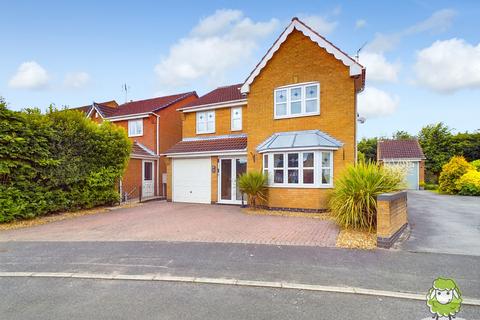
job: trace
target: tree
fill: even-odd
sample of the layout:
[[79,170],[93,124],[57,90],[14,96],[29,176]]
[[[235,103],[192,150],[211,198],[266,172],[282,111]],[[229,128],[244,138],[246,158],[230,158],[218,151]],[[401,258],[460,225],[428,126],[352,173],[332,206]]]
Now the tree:
[[374,163],[377,159],[377,146],[378,138],[374,137],[375,138],[362,138],[358,144],[358,151],[362,153],[364,155],[364,159],[368,162],[369,161],[373,161]]
[[467,161],[472,161],[480,159],[480,130],[473,133],[466,132],[457,134],[452,137],[452,142],[455,147],[455,154],[458,155],[464,156]]
[[407,132],[402,130],[398,130],[392,134],[392,138],[395,140],[410,140],[415,139],[415,136],[414,136]]
[[418,135],[418,139],[426,158],[425,169],[426,167],[426,178],[427,182],[432,182],[436,183],[438,181],[438,177],[442,169],[442,166],[448,162],[451,157],[455,154],[455,149],[452,142],[453,142],[452,138],[451,129],[442,122],[429,125],[423,127]]

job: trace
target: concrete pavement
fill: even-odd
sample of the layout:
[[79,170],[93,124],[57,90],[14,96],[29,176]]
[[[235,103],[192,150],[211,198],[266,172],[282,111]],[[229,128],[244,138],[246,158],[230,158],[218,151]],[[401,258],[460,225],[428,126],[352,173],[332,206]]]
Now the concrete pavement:
[[410,238],[400,247],[406,250],[417,252],[428,252],[473,255],[480,256],[480,197],[476,197],[441,195],[426,191],[409,191],[408,196],[409,220],[411,231]]

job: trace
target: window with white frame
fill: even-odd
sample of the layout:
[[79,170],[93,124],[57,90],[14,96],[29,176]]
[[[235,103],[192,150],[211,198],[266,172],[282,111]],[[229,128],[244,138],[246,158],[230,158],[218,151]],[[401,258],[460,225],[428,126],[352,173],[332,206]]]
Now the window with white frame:
[[231,108],[231,130],[233,131],[237,131],[242,130],[242,109],[241,107],[237,107],[235,108]]
[[136,119],[132,120],[129,120],[128,123],[128,135],[129,137],[142,136],[143,134],[143,119]]
[[274,90],[274,118],[277,119],[313,115],[318,115],[320,111],[320,87],[319,83],[309,83],[307,84],[301,84],[282,87]]
[[196,115],[196,132],[197,134],[210,133],[214,133],[215,131],[215,111],[206,111],[204,112],[197,112]]
[[263,172],[269,177],[268,182],[269,186],[288,187],[310,187],[314,188],[329,187],[333,187],[332,174],[333,170],[332,155],[332,151],[303,151],[299,152],[269,153],[263,155]]

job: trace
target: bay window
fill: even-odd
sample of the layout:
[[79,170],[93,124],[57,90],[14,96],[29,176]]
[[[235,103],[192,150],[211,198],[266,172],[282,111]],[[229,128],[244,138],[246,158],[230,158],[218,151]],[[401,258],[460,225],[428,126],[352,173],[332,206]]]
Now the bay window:
[[329,188],[333,187],[333,155],[332,151],[301,151],[297,152],[278,152],[267,153],[263,155],[263,172],[269,177],[268,182],[269,186],[275,187],[310,188]]
[[318,115],[320,112],[320,87],[319,83],[307,83],[305,84],[299,84],[288,86],[278,88],[274,90],[274,118],[276,119],[296,117],[314,115]]

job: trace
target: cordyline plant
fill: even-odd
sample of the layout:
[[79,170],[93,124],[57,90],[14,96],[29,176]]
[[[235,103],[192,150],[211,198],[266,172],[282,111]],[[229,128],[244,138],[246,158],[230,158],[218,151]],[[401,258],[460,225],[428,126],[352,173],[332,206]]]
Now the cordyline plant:
[[238,177],[238,184],[240,191],[248,195],[249,203],[255,211],[257,208],[258,200],[263,201],[267,200],[266,194],[267,186],[267,176],[260,172],[253,172],[244,173]]
[[390,167],[380,166],[372,162],[360,162],[355,166],[352,165],[347,167],[342,176],[335,181],[335,188],[329,203],[333,215],[337,223],[343,227],[348,227],[356,229],[369,229],[370,231],[375,228],[376,222],[377,203],[376,198],[379,194],[384,193],[392,192],[403,188],[406,169],[401,165]]

